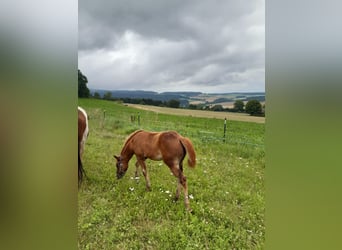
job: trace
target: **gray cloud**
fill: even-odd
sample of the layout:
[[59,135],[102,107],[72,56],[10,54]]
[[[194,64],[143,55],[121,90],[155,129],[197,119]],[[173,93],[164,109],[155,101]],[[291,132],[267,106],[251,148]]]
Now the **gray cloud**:
[[162,91],[173,91],[182,90],[212,92],[249,91],[264,91],[264,51],[265,43],[264,12],[265,6],[263,0],[256,0],[247,2],[227,0],[177,1],[154,1],[150,0],[130,1],[79,1],[79,67],[89,80],[89,87],[93,88],[114,89],[138,89]]

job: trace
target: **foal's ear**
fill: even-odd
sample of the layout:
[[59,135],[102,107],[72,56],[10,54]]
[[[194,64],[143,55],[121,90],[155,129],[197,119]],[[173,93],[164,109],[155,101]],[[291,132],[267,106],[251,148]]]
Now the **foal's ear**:
[[120,159],[120,157],[115,155],[113,155],[114,158],[119,161]]

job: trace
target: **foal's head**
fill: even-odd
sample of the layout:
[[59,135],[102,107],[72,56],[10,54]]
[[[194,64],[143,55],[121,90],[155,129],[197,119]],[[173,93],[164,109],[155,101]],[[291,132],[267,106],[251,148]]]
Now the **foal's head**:
[[127,170],[128,166],[128,162],[127,161],[123,161],[122,157],[120,156],[115,156],[114,154],[114,157],[117,161],[116,165],[117,169],[117,177],[118,179],[122,178],[125,174]]

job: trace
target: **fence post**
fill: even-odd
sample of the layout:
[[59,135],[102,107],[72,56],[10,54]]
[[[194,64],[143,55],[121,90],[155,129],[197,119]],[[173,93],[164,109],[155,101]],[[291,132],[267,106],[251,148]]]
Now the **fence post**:
[[103,110],[103,118],[101,122],[101,128],[103,129],[104,128],[105,116],[106,110]]
[[140,127],[140,112],[138,112],[138,124]]
[[225,117],[224,122],[224,135],[223,142],[225,142],[226,138],[226,125],[227,121]]

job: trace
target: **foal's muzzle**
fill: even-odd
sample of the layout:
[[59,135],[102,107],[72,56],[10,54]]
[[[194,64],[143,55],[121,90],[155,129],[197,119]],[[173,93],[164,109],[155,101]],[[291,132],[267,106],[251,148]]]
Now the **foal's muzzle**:
[[126,172],[127,171],[123,170],[123,165],[122,164],[118,164],[117,169],[117,179],[121,179],[125,174]]
[[121,179],[125,174],[125,172],[119,172],[121,173],[117,173],[117,179]]

